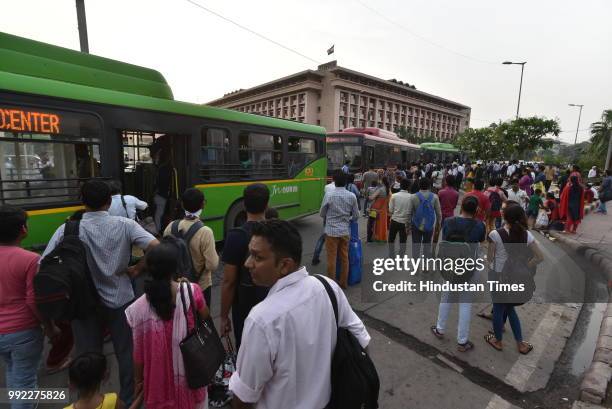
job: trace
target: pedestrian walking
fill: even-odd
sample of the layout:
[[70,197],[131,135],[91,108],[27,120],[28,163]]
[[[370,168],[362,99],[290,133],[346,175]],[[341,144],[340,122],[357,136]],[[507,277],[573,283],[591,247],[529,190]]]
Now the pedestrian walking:
[[541,209],[544,209],[544,202],[542,198],[542,192],[539,188],[535,190],[534,194],[530,197],[529,202],[527,209],[527,213],[528,223],[529,228],[533,229],[536,220]]
[[548,192],[554,179],[555,175],[555,171],[554,167],[550,165],[546,165],[544,172],[545,176],[545,180],[544,183],[546,192]]
[[574,175],[570,177],[570,181],[561,194],[560,201],[559,214],[561,218],[565,218],[566,222],[565,231],[566,233],[575,234],[579,224],[580,224],[584,216],[585,190],[580,183],[578,177]]
[[[54,323],[45,321],[41,327],[42,318],[37,309],[34,297],[33,279],[38,270],[39,255],[21,248],[20,244],[28,233],[26,212],[19,208],[7,205],[0,205],[0,212],[0,274],[0,354],[5,364],[5,386],[13,390],[33,389],[37,388],[37,374],[43,351],[44,333],[53,341],[60,333]],[[15,401],[9,406],[13,409],[33,408],[35,404]]]
[[362,181],[362,194],[364,198],[363,214],[365,218],[369,209],[368,189],[371,187],[374,182],[378,183],[378,174],[374,170],[374,169],[371,165],[367,171],[363,174]]
[[237,368],[230,380],[230,388],[234,395],[234,408],[257,407],[272,409],[303,408],[322,408],[327,406],[331,396],[331,359],[337,343],[336,327],[347,328],[362,348],[366,348],[371,339],[364,325],[351,308],[343,292],[333,280],[323,278],[331,287],[337,303],[338,317],[337,324],[332,306],[325,288],[317,278],[311,277],[305,267],[301,267],[302,241],[299,232],[287,221],[271,220],[260,223],[253,227],[250,245],[250,255],[246,262],[255,283],[270,288],[268,297],[252,309],[245,323],[243,344],[238,353]]
[[606,203],[612,199],[612,169],[607,169],[605,175],[606,175],[603,180],[598,192],[598,195],[600,202],[599,206],[596,212],[598,213],[607,214]]
[[189,254],[191,258],[195,282],[197,282],[202,290],[207,305],[211,306],[212,277],[212,273],[218,267],[219,259],[216,249],[213,231],[202,223],[201,216],[206,202],[204,194],[198,189],[194,188],[188,188],[182,195],[181,200],[184,211],[184,217],[169,224],[164,231],[164,236],[173,236],[183,238],[189,250]]
[[145,284],[145,293],[126,309],[125,313],[128,323],[132,330],[134,349],[133,357],[136,395],[144,391],[144,402],[147,409],[164,409],[172,407],[184,409],[207,408],[207,388],[189,389],[180,344],[195,327],[194,309],[201,320],[206,320],[209,316],[209,311],[201,288],[195,283],[175,279],[178,267],[177,261],[179,254],[177,247],[168,241],[163,241],[160,245],[151,250],[146,256],[146,265],[152,279]]
[[[108,184],[100,180],[89,180],[82,186],[81,195],[86,211],[83,215],[78,228],[78,237],[88,249],[87,263],[100,303],[95,312],[81,312],[88,315],[84,318],[73,320],[71,324],[75,340],[76,356],[89,352],[101,352],[103,344],[103,330],[106,326],[109,330],[119,368],[120,398],[127,406],[131,404],[134,394],[134,381],[132,361],[132,353],[133,349],[131,331],[126,321],[125,309],[135,299],[131,279],[138,276],[144,270],[144,258],[137,264],[128,268],[132,247],[135,246],[147,252],[159,243],[154,237],[133,220],[123,217],[110,216],[108,210],[111,204],[111,194]],[[61,225],[56,231],[50,240],[43,254],[43,258],[53,251],[63,238],[65,225]]]
[[519,204],[522,208],[526,208],[529,199],[526,192],[524,190],[520,189],[519,184],[517,179],[511,179],[511,188],[508,192],[508,200],[513,201]]
[[399,251],[401,255],[406,254],[407,228],[408,220],[408,207],[410,203],[411,194],[408,191],[410,184],[407,179],[402,179],[400,183],[400,190],[391,197],[389,204],[389,212],[391,220],[388,240],[389,246],[389,258],[393,257],[395,254],[395,240],[398,233],[399,233],[400,246]]
[[[320,254],[322,250],[325,243],[325,235],[324,230],[316,242],[311,263],[313,266],[320,264]],[[335,189],[335,176],[336,172],[332,176],[332,181],[324,186],[324,196],[331,192]],[[323,230],[325,227],[325,220],[323,220]]]
[[506,193],[501,188],[503,182],[503,178],[492,179],[491,185],[485,193],[487,196],[490,203],[490,211],[487,217],[487,231],[492,231],[493,229],[501,227],[501,209],[503,204],[507,199]]
[[111,216],[125,217],[134,220],[136,220],[137,211],[143,211],[147,209],[148,205],[146,202],[142,201],[136,197],[131,195],[122,195],[121,188],[121,182],[114,180],[109,183],[111,191],[111,205],[108,211]]
[[407,216],[411,223],[412,245],[412,257],[416,258],[420,256],[422,246],[422,254],[427,258],[431,256],[432,252],[432,240],[435,229],[440,227],[442,217],[439,199],[437,195],[430,191],[431,185],[430,179],[422,178],[419,182],[419,191],[410,197]]
[[[248,244],[251,238],[251,230],[257,222],[265,220],[265,212],[268,205],[270,194],[268,187],[260,183],[254,183],[246,187],[243,192],[244,207],[247,214],[246,223],[242,226],[229,230],[226,236],[222,258],[223,265],[223,278],[221,286],[221,336],[228,335],[233,330],[237,349],[239,349],[242,341],[242,334],[245,320],[251,309],[267,296],[268,288],[255,285],[248,270],[244,265],[249,253]],[[231,309],[231,321],[229,317]]]
[[[504,226],[489,233],[488,260],[493,262],[490,267],[492,278],[499,280],[502,274],[510,276],[517,273],[523,266],[531,271],[531,281],[537,265],[544,259],[532,234],[527,228],[527,221],[525,212],[522,207],[514,204],[509,204],[505,206],[503,214]],[[503,329],[506,321],[509,320],[518,350],[521,354],[527,354],[533,350],[533,345],[523,340],[522,330],[520,320],[515,308],[518,303],[496,302],[494,295],[493,312],[493,333],[489,333],[484,337],[486,342],[495,349],[499,351],[503,350]],[[529,287],[530,283],[523,282],[525,287]],[[507,279],[512,282],[513,277]]]
[[468,197],[472,196],[477,198],[479,205],[476,216],[478,220],[485,222],[490,215],[491,207],[491,203],[488,195],[483,192],[484,188],[484,181],[481,179],[479,179],[474,182],[474,189],[470,192],[464,196]]
[[[486,238],[486,228],[484,223],[474,218],[478,208],[478,199],[472,196],[468,196],[463,199],[461,206],[461,214],[457,217],[446,218],[442,231],[442,241],[440,249],[443,253],[444,248],[443,243],[448,242],[455,246],[459,243],[465,243],[465,251],[461,258],[474,260],[479,257],[480,249],[479,243],[484,242]],[[441,295],[436,326],[431,327],[432,333],[438,338],[443,338],[446,330],[446,325],[452,304],[451,300],[459,303],[459,311],[457,337],[458,351],[465,352],[474,348],[474,344],[469,340],[472,300],[472,296],[467,291],[453,296],[446,290]],[[467,282],[475,282],[479,274],[473,274]],[[438,254],[440,258],[445,254]]]
[[390,186],[387,179],[383,178],[381,183],[379,183],[377,187],[370,196],[369,200],[371,203],[368,222],[368,242],[374,241],[379,242],[387,242],[388,238],[388,204],[390,200],[391,194]]
[[530,172],[528,168],[524,168],[523,171],[523,176],[520,178],[519,183],[519,187],[520,189],[525,191],[528,197],[530,197],[533,193],[532,186],[534,182],[533,178],[531,176]]
[[359,211],[355,195],[346,190],[346,175],[338,172],[335,176],[335,183],[336,187],[334,191],[325,195],[320,211],[320,216],[325,219],[325,233],[326,235],[325,244],[327,256],[327,275],[332,279],[336,279],[336,262],[339,254],[341,265],[340,279],[338,281],[342,288],[347,288],[348,284],[348,272],[349,268],[348,253],[348,247],[350,235],[350,223],[357,220],[359,216]]
[[455,188],[455,179],[453,175],[447,175],[445,181],[445,185],[438,193],[441,209],[442,218],[441,223],[443,224],[445,219],[454,216],[458,201],[459,197],[459,192]]

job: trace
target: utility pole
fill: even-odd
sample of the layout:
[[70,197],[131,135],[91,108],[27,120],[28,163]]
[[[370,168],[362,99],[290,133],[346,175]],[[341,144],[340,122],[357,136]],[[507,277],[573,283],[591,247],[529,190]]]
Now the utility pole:
[[521,98],[522,84],[523,79],[524,67],[527,62],[517,62],[505,61],[501,64],[508,65],[521,65],[521,74],[519,90],[518,101],[517,106],[516,119],[520,118],[519,117],[520,102]]
[[579,107],[579,114],[578,121],[575,138],[574,145],[576,145],[577,141],[578,134],[581,116],[582,109],[584,105],[580,104],[568,104],[568,106],[577,107]]
[[86,17],[84,0],[76,0],[76,5],[78,25],[81,52],[89,53],[87,29]]

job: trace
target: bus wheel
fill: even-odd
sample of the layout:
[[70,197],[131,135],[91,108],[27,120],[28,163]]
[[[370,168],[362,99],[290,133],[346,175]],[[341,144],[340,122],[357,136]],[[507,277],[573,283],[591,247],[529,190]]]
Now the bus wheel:
[[225,223],[225,234],[227,237],[227,233],[231,228],[239,227],[246,223],[247,217],[246,211],[244,207],[244,201],[239,201],[232,206],[228,212],[226,216]]

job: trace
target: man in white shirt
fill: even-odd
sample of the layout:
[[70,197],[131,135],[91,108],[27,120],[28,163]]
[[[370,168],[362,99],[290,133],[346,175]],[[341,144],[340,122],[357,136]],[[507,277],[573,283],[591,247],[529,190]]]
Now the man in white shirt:
[[[305,268],[301,266],[302,241],[298,231],[290,223],[280,220],[269,220],[253,226],[249,247],[250,255],[244,265],[249,268],[253,281],[257,285],[271,287],[267,297],[250,311],[245,323],[241,347],[238,354],[236,370],[230,380],[229,388],[234,394],[233,408],[300,409],[324,408],[328,404],[331,394],[331,360],[336,344],[336,323],[332,304],[323,285],[314,277],[310,277]],[[326,279],[333,289],[338,302],[339,327],[347,328],[365,349],[371,338],[364,325],[351,308],[343,292],[333,280]]]
[[514,179],[513,178],[511,188],[508,192],[508,200],[514,201],[525,209],[527,205],[529,198],[524,190],[521,190],[519,187],[518,180]]
[[112,198],[111,205],[108,211],[111,216],[125,217],[129,219],[135,220],[137,210],[145,210],[149,205],[145,202],[140,200],[136,197],[129,195],[121,195],[121,184],[117,181],[111,181],[109,184],[111,191]]
[[406,254],[407,228],[406,226],[408,222],[408,208],[409,208],[412,194],[409,191],[411,182],[406,179],[402,179],[400,183],[400,191],[392,195],[389,204],[389,212],[391,220],[388,237],[389,257],[391,258],[395,256],[395,240],[397,233],[399,233],[400,241],[400,255]]
[[596,177],[597,175],[597,168],[598,167],[594,166],[589,170],[588,175],[588,179],[591,179]]

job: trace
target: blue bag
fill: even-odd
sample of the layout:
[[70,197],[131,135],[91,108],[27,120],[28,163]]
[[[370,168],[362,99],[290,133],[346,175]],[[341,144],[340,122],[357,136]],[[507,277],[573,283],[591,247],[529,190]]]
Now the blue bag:
[[425,232],[429,232],[433,231],[435,222],[436,216],[433,203],[434,194],[430,192],[428,198],[425,198],[421,192],[417,192],[416,194],[419,200],[419,204],[413,217],[412,220],[413,225],[417,227],[421,231]]

